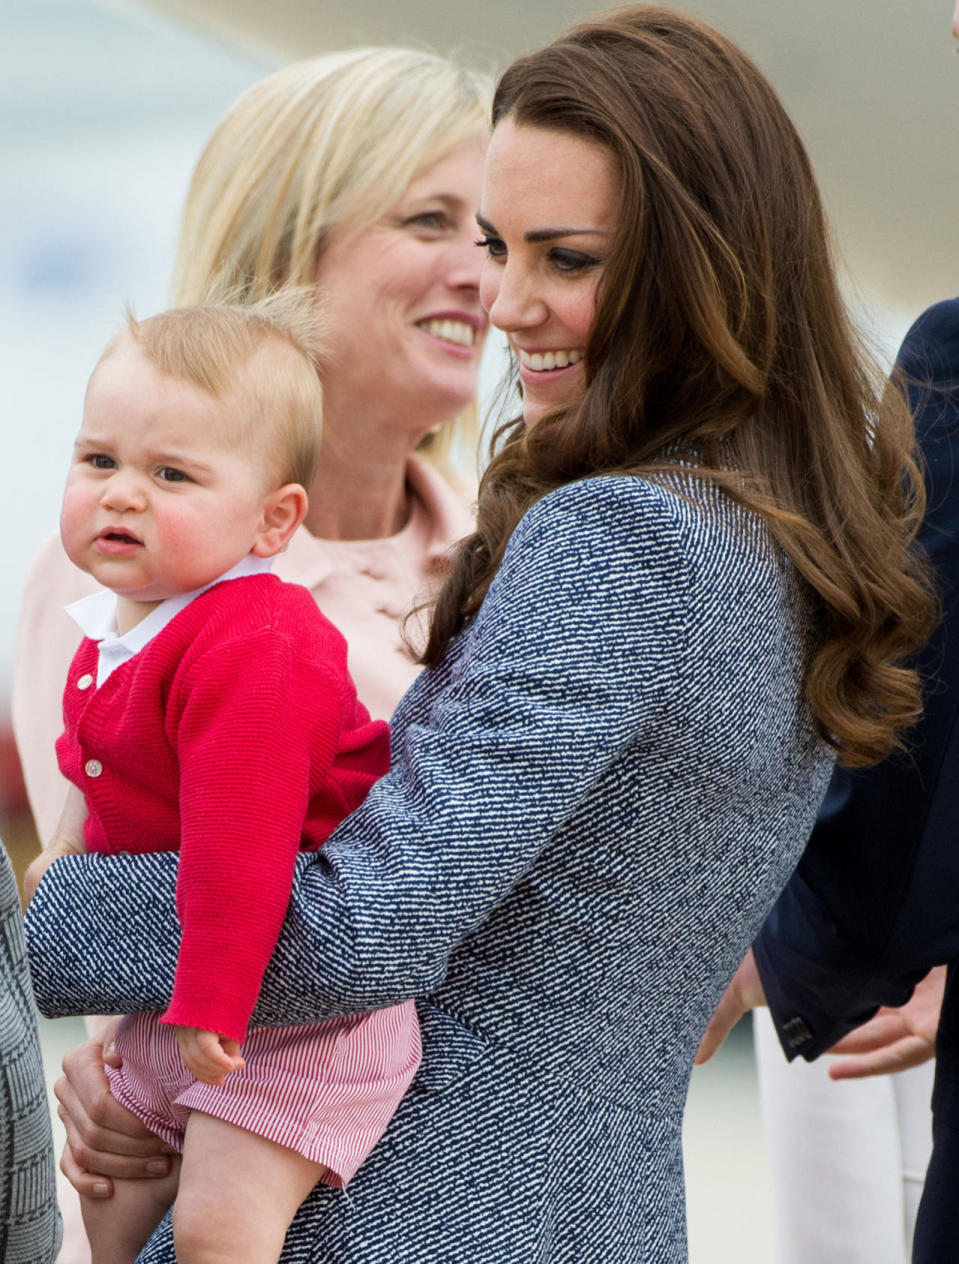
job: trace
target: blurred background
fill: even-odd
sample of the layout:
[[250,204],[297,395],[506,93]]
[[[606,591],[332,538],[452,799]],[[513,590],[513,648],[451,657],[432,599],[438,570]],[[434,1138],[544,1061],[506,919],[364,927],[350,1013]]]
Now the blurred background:
[[[483,4],[429,0],[215,0],[0,0],[0,162],[5,190],[0,206],[0,356],[4,425],[0,526],[4,542],[0,580],[0,829],[20,868],[36,847],[9,728],[9,686],[20,589],[36,546],[56,525],[60,492],[90,370],[104,342],[117,329],[126,301],[144,315],[164,307],[182,199],[194,160],[221,113],[247,85],[289,59],[360,43],[404,42],[451,51],[492,71],[596,8],[573,0],[484,0]],[[959,292],[955,210],[959,203],[959,64],[949,30],[950,0],[803,0],[710,0],[685,5],[725,31],[754,57],[776,86],[808,145],[832,222],[850,303],[887,362],[910,321],[930,302]],[[696,1073],[686,1134],[689,1173],[691,1257],[695,1264],[772,1260],[774,1255],[748,1038],[743,1030],[721,1063]],[[45,1042],[51,1073],[74,1026],[46,1023]],[[494,350],[483,381],[490,395],[500,366]]]

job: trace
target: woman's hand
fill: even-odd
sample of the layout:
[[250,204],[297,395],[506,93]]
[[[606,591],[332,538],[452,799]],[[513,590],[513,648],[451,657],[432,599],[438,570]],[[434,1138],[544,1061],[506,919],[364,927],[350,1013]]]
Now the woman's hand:
[[78,844],[73,840],[54,839],[31,863],[25,871],[23,884],[25,898],[28,903],[32,900],[37,888],[50,865],[58,858],[68,855],[84,854],[86,850],[82,842]]
[[200,1081],[214,1085],[221,1085],[230,1072],[241,1068],[246,1064],[241,1055],[241,1045],[237,1041],[197,1027],[177,1026],[175,1030],[180,1054],[186,1069]]
[[103,1064],[121,1065],[116,1053],[104,1053],[104,1045],[89,1040],[71,1050],[63,1060],[64,1075],[56,1082],[54,1090],[59,1103],[58,1113],[66,1128],[67,1142],[60,1163],[61,1170],[81,1195],[102,1199],[111,1197],[114,1191],[112,1178],[136,1179],[167,1176],[171,1169],[171,1149],[111,1096]]
[[936,966],[917,984],[909,1001],[900,1008],[881,1008],[872,1019],[844,1037],[830,1052],[844,1056],[830,1065],[828,1075],[835,1080],[862,1078],[901,1071],[924,1063],[934,1057],[936,1036],[946,981],[946,966]]
[[701,1041],[695,1060],[695,1066],[706,1062],[718,1051],[732,1028],[747,1011],[766,1004],[766,998],[751,947],[744,957],[719,1003]]
[[86,802],[80,790],[71,784],[68,788],[62,812],[52,839],[27,869],[24,878],[24,892],[27,902],[31,901],[45,872],[56,859],[68,855],[84,854],[86,850],[84,839],[84,828],[87,816]]

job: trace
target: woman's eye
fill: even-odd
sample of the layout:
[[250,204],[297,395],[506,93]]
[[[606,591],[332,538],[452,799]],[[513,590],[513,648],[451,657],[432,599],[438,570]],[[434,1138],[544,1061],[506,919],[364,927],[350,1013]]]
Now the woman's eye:
[[95,469],[102,470],[109,470],[116,467],[116,463],[113,458],[101,453],[93,453],[86,458],[87,462]]
[[496,259],[504,258],[506,254],[506,250],[505,243],[498,237],[487,235],[475,241],[475,246],[485,249],[489,258]]
[[566,273],[575,273],[585,271],[598,266],[602,261],[594,256],[580,252],[561,249],[553,249],[550,253],[550,260],[558,271]]
[[157,474],[162,481],[176,483],[189,481],[187,475],[182,471],[173,467],[161,467]]
[[423,212],[409,217],[403,221],[405,226],[430,232],[438,232],[444,230],[448,225],[448,215],[443,211],[438,210]]

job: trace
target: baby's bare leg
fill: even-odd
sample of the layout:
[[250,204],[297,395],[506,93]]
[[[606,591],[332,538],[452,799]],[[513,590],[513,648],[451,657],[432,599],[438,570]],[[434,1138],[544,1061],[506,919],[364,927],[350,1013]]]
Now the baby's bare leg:
[[192,1112],[187,1123],[179,1188],[173,1212],[174,1241],[178,1264],[275,1264],[279,1259],[286,1233],[298,1208],[326,1169],[283,1146],[199,1111]]
[[84,1197],[80,1199],[84,1226],[90,1243],[92,1264],[132,1264],[176,1197],[181,1159],[173,1158],[170,1175],[162,1179],[114,1180],[114,1195],[107,1200]]

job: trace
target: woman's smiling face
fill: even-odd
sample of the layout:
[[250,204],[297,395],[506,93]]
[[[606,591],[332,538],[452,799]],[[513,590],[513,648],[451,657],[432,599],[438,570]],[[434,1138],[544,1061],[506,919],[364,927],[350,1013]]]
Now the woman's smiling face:
[[325,420],[347,425],[355,412],[379,411],[421,434],[460,412],[473,400],[487,320],[477,298],[481,261],[476,250],[474,216],[480,193],[485,137],[461,145],[416,177],[383,221],[353,236],[346,227],[334,229],[321,251],[316,272],[324,351]]
[[584,355],[595,314],[597,291],[616,227],[620,184],[612,154],[603,145],[571,133],[518,124],[509,117],[498,123],[489,146],[479,222],[487,250],[480,286],[480,298],[494,325],[504,331],[518,359],[525,421],[530,424],[567,406],[581,395],[585,386]]

